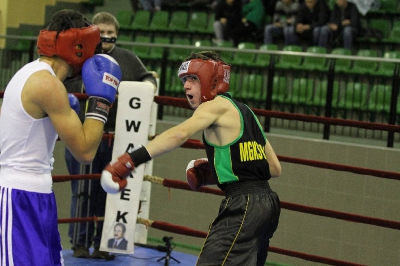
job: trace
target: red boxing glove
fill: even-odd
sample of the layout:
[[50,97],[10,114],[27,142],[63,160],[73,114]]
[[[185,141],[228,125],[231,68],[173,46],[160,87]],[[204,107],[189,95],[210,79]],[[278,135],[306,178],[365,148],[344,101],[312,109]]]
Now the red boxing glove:
[[116,160],[109,163],[102,172],[101,179],[101,185],[107,193],[117,193],[124,189],[127,185],[127,178],[132,171],[141,164],[146,162],[152,159],[150,155],[147,151],[145,147],[139,146],[138,148],[129,153],[125,153],[116,159]]
[[186,171],[186,175],[187,181],[192,190],[197,191],[203,186],[208,185],[215,185],[216,181],[213,175],[212,176],[211,168],[210,166],[207,158],[200,158],[202,159],[192,160],[188,165]]
[[128,177],[130,173],[135,167],[135,165],[128,153],[124,153],[122,156],[118,157],[116,161],[110,162],[105,168],[102,173],[101,178],[101,185],[107,193],[117,193],[125,188],[127,184],[127,180],[126,177]]

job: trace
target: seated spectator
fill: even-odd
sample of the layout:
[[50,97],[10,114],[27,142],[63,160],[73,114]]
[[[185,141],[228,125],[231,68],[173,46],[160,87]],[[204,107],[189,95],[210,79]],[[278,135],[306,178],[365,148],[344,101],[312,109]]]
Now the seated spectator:
[[364,16],[371,10],[379,10],[381,6],[380,0],[352,0],[348,2],[350,2],[356,5],[357,8],[359,12],[362,16]]
[[[213,0],[177,0],[172,0],[173,3],[175,1],[181,2],[179,3],[184,4],[189,4],[187,5],[191,8],[208,9],[209,9],[209,6],[213,7],[212,6],[214,2]],[[162,0],[166,2],[171,1],[171,0],[164,0]]]
[[337,0],[333,8],[328,25],[323,26],[321,29],[318,45],[325,47],[328,45],[328,39],[331,45],[335,47],[343,43],[343,47],[352,50],[353,42],[358,34],[360,27],[360,15],[356,5],[346,0]]
[[230,29],[237,27],[241,22],[241,10],[242,6],[241,4],[241,0],[223,0],[218,2],[215,8],[215,20],[213,26],[215,35],[215,39],[212,41],[217,44],[218,43],[229,39],[229,33]]
[[143,9],[146,10],[154,12],[162,10],[161,9],[161,4],[162,6],[161,0],[140,0],[140,2],[142,6]]
[[290,45],[301,45],[301,40],[307,42],[307,44],[315,46],[318,45],[318,41],[320,32],[322,26],[326,25],[329,19],[330,14],[330,10],[326,0],[305,0],[303,4],[300,4],[298,12],[295,20],[294,27],[291,27],[287,37],[288,37],[287,42]]
[[265,17],[265,11],[264,6],[262,0],[249,0],[249,2],[243,6],[242,11],[242,18],[241,23],[239,23],[237,27],[233,28],[230,32],[230,36],[233,41],[234,46],[237,47],[239,43],[244,41],[254,33],[258,31],[263,25]]
[[262,1],[264,5],[265,10],[265,14],[271,17],[272,18],[275,11],[275,7],[277,2],[281,0],[262,0]]
[[299,6],[297,0],[281,0],[276,3],[275,10],[273,17],[273,23],[265,26],[264,33],[264,44],[272,44],[274,37],[282,36],[283,34],[285,41],[285,45],[287,45],[286,40],[287,42],[287,35],[290,27],[293,27],[293,23],[295,19]]

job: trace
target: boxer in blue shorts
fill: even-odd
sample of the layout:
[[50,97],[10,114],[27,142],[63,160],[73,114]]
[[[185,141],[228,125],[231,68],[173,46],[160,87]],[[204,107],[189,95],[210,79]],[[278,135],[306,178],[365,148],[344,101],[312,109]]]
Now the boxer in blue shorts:
[[[54,14],[46,29],[40,31],[37,43],[39,59],[25,65],[13,76],[6,87],[0,117],[0,265],[5,266],[11,265],[38,266],[63,265],[62,250],[58,229],[56,203],[52,187],[53,152],[56,141],[59,137],[76,158],[83,163],[90,163],[94,157],[103,134],[103,130],[111,103],[113,103],[121,76],[121,71],[115,60],[108,56],[94,55],[95,49],[100,41],[100,32],[98,27],[90,23],[81,13],[71,10],[61,10]],[[82,125],[76,112],[79,105],[77,98],[68,94],[62,82],[66,77],[75,75],[81,72],[89,98],[87,103],[86,118]]]
[[195,110],[192,117],[159,135],[148,144],[127,152],[111,163],[103,170],[101,181],[103,188],[111,194],[125,188],[128,174],[138,165],[179,147],[198,131],[203,131],[203,140],[206,150],[207,158],[194,160],[189,163],[186,172],[188,183],[193,190],[197,190],[204,185],[216,184],[224,191],[226,198],[222,200],[218,215],[212,223],[197,262],[198,266],[220,265],[239,266],[263,266],[266,260],[269,242],[278,226],[280,214],[280,202],[277,194],[270,188],[269,178],[281,176],[281,165],[270,143],[266,138],[258,119],[248,106],[235,100],[229,93],[230,66],[224,63],[216,52],[205,51],[191,54],[180,66],[178,76],[182,80],[185,93],[190,106]]

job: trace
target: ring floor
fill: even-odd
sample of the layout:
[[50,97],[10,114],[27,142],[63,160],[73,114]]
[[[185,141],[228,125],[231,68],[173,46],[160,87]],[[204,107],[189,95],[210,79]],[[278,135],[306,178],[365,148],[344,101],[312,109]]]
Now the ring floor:
[[[177,265],[184,266],[194,266],[197,260],[197,256],[173,251],[170,253],[170,257],[169,262],[162,258],[166,257],[166,252],[162,252],[155,249],[143,247],[139,247],[135,246],[134,250],[134,254],[117,254],[113,260],[108,261],[104,260],[91,259],[73,258],[73,250],[63,250],[64,264],[66,266],[83,266],[81,265],[96,266],[100,265],[109,266],[157,266],[168,265],[173,266]],[[93,252],[92,248],[89,253]],[[177,261],[173,260],[176,259]]]

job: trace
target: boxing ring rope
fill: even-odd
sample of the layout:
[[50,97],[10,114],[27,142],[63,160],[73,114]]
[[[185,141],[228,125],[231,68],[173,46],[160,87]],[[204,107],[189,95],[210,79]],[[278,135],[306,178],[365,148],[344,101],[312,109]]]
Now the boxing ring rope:
[[[201,238],[205,238],[207,235],[207,233],[182,226],[160,221],[155,221],[148,219],[137,218],[137,223],[143,224],[147,227],[149,226],[156,229],[173,233],[189,236]],[[269,252],[285,255],[302,259],[309,261],[318,262],[330,265],[362,266],[358,264],[339,260],[308,254],[270,246],[269,248]],[[75,218],[59,219],[59,223],[84,222],[89,222],[93,221],[95,222],[99,221],[103,219],[102,217],[87,217],[85,218]]]
[[[400,230],[400,223],[395,221],[391,221],[375,218],[341,212],[328,210],[286,202],[281,201],[281,208],[306,213],[349,221],[356,222]],[[164,231],[200,238],[205,238],[208,233],[182,226],[160,221],[155,221],[148,219],[137,218],[137,223]],[[284,249],[271,246],[269,248],[269,252],[285,255],[302,259],[309,261],[323,263],[329,265],[338,265],[359,266],[359,264],[328,258]],[[189,185],[185,182],[146,175],[144,177],[144,181],[149,181],[156,184],[162,185],[169,188],[176,188],[191,191]],[[84,218],[73,218],[59,219],[59,223],[86,222],[95,222],[105,219],[102,217],[88,217]],[[224,193],[220,190],[206,187],[202,187],[198,192],[203,193],[209,193],[222,196]],[[68,181],[68,176],[53,176],[54,182],[59,182]],[[86,179],[91,179],[100,178],[99,174],[95,175],[86,175]],[[84,175],[72,175],[72,179],[84,177]]]
[[[369,129],[374,130],[379,130],[400,133],[400,125],[395,125],[378,123],[366,122],[337,118],[331,118],[319,116],[308,115],[289,113],[284,112],[267,110],[255,108],[251,108],[256,115],[258,115],[273,118],[279,118],[289,120],[295,120],[305,122],[313,122],[323,124],[346,126],[357,128]],[[171,106],[178,107],[192,110],[185,98],[179,98],[167,96],[154,96],[154,102],[161,105],[166,105]],[[79,93],[73,93],[78,99],[83,100],[87,99],[89,97],[85,94]],[[2,98],[4,93],[0,91],[0,98]]]
[[[306,165],[315,167],[328,169],[340,171],[345,171],[365,175],[369,175],[377,177],[385,178],[389,179],[400,180],[400,173],[384,171],[365,168],[336,164],[318,161],[312,160],[302,159],[284,156],[277,155],[280,161],[290,163]],[[190,148],[201,149],[205,147],[202,142],[198,140],[189,139],[182,147],[186,148]]]
[[[149,219],[137,218],[137,223],[143,224],[147,227],[149,226],[156,229],[173,233],[189,236],[201,238],[205,238],[207,235],[207,233],[178,225],[160,221],[154,221]],[[329,265],[357,266],[363,266],[359,264],[333,259],[300,252],[293,251],[281,248],[270,246],[268,250],[271,252],[279,254],[298,258],[310,261],[323,263]],[[75,218],[59,219],[59,223],[84,222],[99,221],[103,219],[102,217],[89,217],[85,218]]]
[[[336,211],[319,208],[281,201],[281,207],[284,209],[321,216],[339,219],[354,222],[373,225],[393,229],[400,230],[400,222],[371,217]],[[161,177],[145,175],[143,180],[151,182],[165,187],[185,190],[192,191],[187,182],[171,179],[161,178]],[[68,175],[53,176],[53,182],[60,182],[69,181],[67,177],[70,177],[74,180],[78,179],[78,177],[83,177],[83,179],[99,179],[101,174],[93,175],[76,175],[66,176]],[[224,192],[220,190],[207,187],[203,187],[197,192],[207,193],[222,196],[224,195]]]
[[[180,234],[193,237],[204,238],[207,236],[207,233],[178,225],[160,221],[154,221],[149,219],[137,218],[137,223],[143,224],[147,227],[149,226],[153,228],[168,232]],[[358,264],[324,257],[289,250],[270,246],[268,251],[279,254],[298,258],[310,261],[323,263],[329,265],[357,266],[363,266],[362,264]],[[84,218],[75,218],[59,219],[59,223],[84,222],[99,221],[103,219],[102,217],[88,217]]]
[[[400,173],[387,171],[378,170],[367,168],[357,167],[339,164],[330,163],[319,161],[314,160],[302,159],[292,157],[277,155],[281,162],[285,162],[304,165],[320,168],[355,173],[355,174],[368,175],[388,179],[396,180],[400,180]],[[100,175],[92,174],[90,175],[59,175],[57,179],[53,181],[56,182],[68,181],[71,177],[75,180],[84,179],[96,179],[100,177]],[[190,139],[181,146],[183,148],[201,149],[205,146],[198,140]],[[109,138],[109,135],[113,134],[103,134],[106,136],[102,138]]]
[[[345,119],[335,118],[331,118],[319,116],[308,115],[289,113],[284,112],[267,110],[255,108],[251,108],[256,115],[274,118],[279,118],[289,120],[295,120],[305,122],[312,122],[324,124],[346,126],[358,128],[380,130],[384,130],[384,131],[400,133],[400,126],[387,124],[366,122]],[[177,98],[166,96],[154,96],[154,102],[162,105],[166,105],[188,109],[191,109],[187,102],[186,98]]]
[[[340,119],[280,112],[251,108],[256,115],[308,122],[313,122],[325,124],[347,126],[368,129],[381,130],[400,133],[400,126]],[[372,225],[400,230],[400,222],[358,215],[297,204],[282,201],[280,206],[284,209],[305,213]],[[376,170],[372,169],[343,165],[311,160],[302,159],[278,155],[279,161],[338,171],[342,171],[388,179],[396,180],[400,180],[400,173]],[[206,233],[181,226],[159,221],[155,221],[138,218],[137,222],[160,230],[202,238],[206,237]],[[299,258],[315,262],[319,262],[331,265],[349,265],[354,266],[358,264],[328,258],[279,248],[270,246],[269,251],[280,254]],[[153,176],[145,175],[144,180],[167,187],[192,191],[186,182]],[[154,103],[190,109],[186,99],[163,96],[154,96]],[[84,175],[57,175],[53,176],[53,182],[63,182],[73,180],[84,180],[99,179],[101,174],[86,174]],[[64,223],[87,222],[92,221],[96,222],[105,218],[103,217],[88,217],[84,218],[75,218],[59,219],[59,223]],[[205,149],[201,141],[190,139],[180,147],[184,148],[199,149]],[[203,187],[198,192],[223,196],[224,192],[220,190],[207,187]],[[74,94],[80,99],[87,99],[87,94]],[[105,134],[102,139],[108,139],[113,138],[113,134]],[[3,97],[4,92],[0,92],[0,98]],[[156,137],[152,135],[149,139]]]

